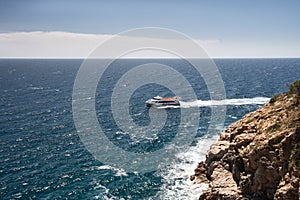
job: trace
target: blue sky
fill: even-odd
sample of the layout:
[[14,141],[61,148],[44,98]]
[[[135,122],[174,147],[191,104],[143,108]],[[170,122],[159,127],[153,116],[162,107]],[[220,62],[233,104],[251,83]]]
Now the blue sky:
[[[299,50],[300,32],[300,0],[294,0],[281,1],[275,0],[222,0],[199,1],[155,0],[150,1],[142,0],[127,0],[119,1],[113,0],[109,1],[77,0],[18,0],[0,0],[0,33],[14,32],[53,31],[57,31],[77,33],[100,34],[115,34],[128,29],[140,27],[160,27],[173,29],[184,33],[195,39],[204,40],[219,40],[234,46],[246,46],[252,44],[271,46],[282,46],[288,50],[292,57]],[[292,53],[291,48],[295,50]]]

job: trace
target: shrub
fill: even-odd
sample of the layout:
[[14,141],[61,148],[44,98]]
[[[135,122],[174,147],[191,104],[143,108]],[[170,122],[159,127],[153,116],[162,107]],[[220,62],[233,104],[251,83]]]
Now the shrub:
[[293,83],[294,84],[289,85],[289,89],[290,89],[289,93],[292,94],[296,94],[296,97],[299,98],[300,96],[300,80],[298,80]]
[[281,95],[280,94],[276,94],[270,99],[269,103],[274,104],[272,103],[276,102]]

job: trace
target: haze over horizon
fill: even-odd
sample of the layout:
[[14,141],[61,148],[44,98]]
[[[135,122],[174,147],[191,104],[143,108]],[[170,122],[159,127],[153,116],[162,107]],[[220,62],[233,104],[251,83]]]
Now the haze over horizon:
[[[279,58],[300,57],[300,15],[299,11],[300,2],[295,0],[283,1],[275,0],[257,1],[239,1],[235,0],[223,1],[191,1],[187,2],[175,1],[139,1],[135,0],[129,1],[69,1],[65,0],[61,1],[55,0],[38,1],[34,0],[22,1],[0,1],[0,58],[85,58],[102,42],[122,32],[130,29],[148,27],[158,27],[170,29],[183,33],[192,38],[203,47],[210,57],[217,58]],[[132,57],[161,57],[154,52],[144,52]]]

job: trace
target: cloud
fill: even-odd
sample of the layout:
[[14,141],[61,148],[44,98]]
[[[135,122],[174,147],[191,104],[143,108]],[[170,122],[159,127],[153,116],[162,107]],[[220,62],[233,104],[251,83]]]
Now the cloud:
[[[114,44],[113,47],[107,47],[107,51],[103,51],[100,58],[110,57],[115,55],[115,50],[126,50],[126,44],[133,43],[142,43],[144,40],[150,42],[154,47],[158,44],[163,44],[171,49],[175,47],[186,45],[186,41],[177,39],[155,38],[148,38],[137,36],[130,36],[132,37],[104,34],[88,34],[65,32],[45,32],[38,31],[34,32],[16,32],[0,33],[0,58],[86,58],[100,45],[105,41],[113,37],[118,38],[119,42]],[[300,57],[300,46],[299,41],[290,43],[286,42],[250,41],[224,41],[220,39],[213,39],[209,40],[196,40],[194,41],[202,47],[209,57],[234,57],[238,58],[257,57]],[[168,51],[148,49],[137,49],[136,51],[128,52],[123,56],[131,58],[176,58],[177,56]],[[195,49],[190,48],[189,53],[190,57],[198,56],[196,47]],[[207,56],[204,52],[203,57]]]
[[100,43],[113,36],[109,35],[83,34],[78,33],[62,32],[16,32],[12,33],[0,33],[0,57],[23,57],[25,58],[30,57],[53,58],[61,58],[84,57],[88,56],[91,51]]
[[[114,37],[121,37],[116,35],[94,34],[86,34],[66,32],[45,32],[38,31],[34,32],[20,32],[0,33],[0,57],[5,58],[77,58],[85,58],[90,55],[91,52],[102,43],[107,40]],[[156,50],[151,50],[141,50],[132,52],[124,57],[171,57],[177,57],[168,52]],[[169,45],[171,49],[172,44],[184,45],[185,41],[172,39],[154,38],[147,38],[147,40],[152,40],[153,44],[162,43]],[[219,40],[198,40],[196,41],[199,45],[208,46],[212,44],[216,44],[220,42]],[[139,42],[146,38],[140,37],[128,37],[122,36],[123,41],[130,42]],[[114,45],[114,48],[122,48],[122,43]],[[110,57],[110,53],[108,50],[106,57]]]

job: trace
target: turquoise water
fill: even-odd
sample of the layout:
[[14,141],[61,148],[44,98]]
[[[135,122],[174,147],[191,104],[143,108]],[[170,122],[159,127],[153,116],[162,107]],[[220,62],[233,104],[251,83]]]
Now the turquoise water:
[[[0,193],[1,199],[169,199],[191,199],[197,197],[202,188],[193,188],[188,179],[197,163],[203,157],[205,150],[200,151],[198,147],[202,145],[206,146],[217,138],[217,132],[222,130],[231,123],[239,119],[245,114],[258,108],[268,98],[277,93],[281,93],[287,90],[286,84],[300,78],[300,59],[215,59],[225,85],[227,99],[234,99],[228,102],[225,125],[217,128],[215,135],[207,135],[207,129],[211,115],[211,108],[203,105],[199,108],[201,117],[196,137],[188,149],[177,155],[178,159],[163,168],[143,174],[138,172],[127,172],[121,168],[104,164],[94,158],[81,141],[75,128],[72,113],[72,95],[74,81],[82,60],[19,60],[1,59],[0,64],[0,163]],[[170,143],[175,136],[180,115],[180,109],[167,109],[168,118],[165,127],[151,143],[147,140],[136,140],[131,135],[122,133],[113,119],[110,110],[110,96],[115,84],[123,74],[137,65],[148,63],[149,60],[117,60],[112,64],[98,84],[95,100],[98,120],[106,135],[114,144],[127,151],[140,153],[153,152],[163,147],[165,143]],[[174,95],[171,91],[161,85],[153,84],[141,87],[133,93],[129,103],[129,111],[134,123],[143,126],[149,124],[149,114],[144,104],[145,100],[157,95],[168,96]],[[204,102],[209,100],[209,93],[202,78],[194,76],[194,72],[184,60],[151,60],[151,61],[171,66],[185,76],[189,80],[196,91],[198,99]],[[265,97],[257,100],[256,97]]]

